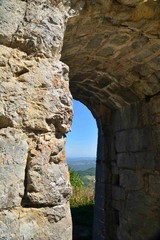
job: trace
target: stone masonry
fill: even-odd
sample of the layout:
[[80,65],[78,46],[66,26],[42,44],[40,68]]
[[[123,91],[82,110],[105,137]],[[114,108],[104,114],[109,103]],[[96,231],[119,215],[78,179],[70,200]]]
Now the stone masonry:
[[64,240],[72,238],[72,226],[69,205],[69,200],[71,193],[71,187],[69,181],[69,175],[65,160],[65,151],[64,147],[66,140],[66,134],[70,129],[72,117],[72,98],[69,91],[68,78],[68,67],[60,61],[60,55],[67,16],[67,7],[61,3],[57,4],[52,1],[30,1],[11,0],[7,1],[0,1],[0,15],[1,19],[0,42],[0,94],[1,98],[0,107],[0,239],[13,240],[42,240]]
[[105,0],[78,1],[30,0],[0,0],[0,137],[0,240],[72,240],[72,225],[69,204],[71,189],[65,154],[66,133],[71,130],[72,116],[72,96],[86,105],[91,111],[97,122],[98,130],[98,142],[93,240],[147,240],[154,239],[160,230],[160,84],[160,0]]
[[122,1],[111,1],[91,2],[85,5],[79,15],[69,19],[64,39],[64,44],[62,54],[62,59],[70,68],[70,87],[73,97],[86,105],[91,111],[96,120],[99,131],[98,138],[98,145],[96,175],[96,183],[95,206],[93,237],[94,240],[143,240],[155,239],[156,235],[160,233],[160,164],[159,166],[160,156],[159,152],[160,146],[160,140],[159,136],[160,126],[160,40],[159,36],[160,30],[160,2],[158,1],[120,0]]

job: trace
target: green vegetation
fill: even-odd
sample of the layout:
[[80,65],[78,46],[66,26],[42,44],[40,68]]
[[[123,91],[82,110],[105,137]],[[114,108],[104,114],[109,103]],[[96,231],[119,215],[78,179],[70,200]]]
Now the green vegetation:
[[81,206],[85,206],[89,205],[94,204],[94,189],[93,189],[89,187],[80,187],[82,188],[77,189],[79,188],[73,188],[73,194],[70,201],[71,208],[73,208]]
[[94,188],[95,182],[95,167],[91,167],[93,168],[90,168],[86,170],[82,171],[82,170],[77,171],[83,182],[85,186],[89,186]]
[[90,182],[87,183],[86,178],[87,180],[86,176],[91,176],[95,178],[93,173],[95,172],[95,169],[89,169],[85,171],[81,171],[77,172],[74,170],[70,168],[70,178],[71,184],[73,188],[73,193],[72,197],[70,201],[72,217],[73,221],[73,240],[90,240],[92,237],[92,228],[93,216],[94,196],[94,189],[93,184],[90,184]]
[[82,188],[83,184],[84,185],[83,181],[79,175],[77,171],[76,172],[73,168],[69,168],[70,176],[70,180],[71,184],[74,189],[78,189]]
[[95,176],[95,168],[93,167],[86,170],[81,171],[83,170],[81,170],[77,171],[80,176],[87,176],[85,175]]

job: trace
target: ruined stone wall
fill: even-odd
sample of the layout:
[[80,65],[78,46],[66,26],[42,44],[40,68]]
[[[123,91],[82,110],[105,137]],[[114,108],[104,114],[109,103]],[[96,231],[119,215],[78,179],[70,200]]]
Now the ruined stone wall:
[[[71,1],[77,12],[83,5],[83,10],[80,15],[70,19],[64,40],[64,48],[62,54],[62,60],[70,66],[70,87],[73,97],[86,104],[96,118],[99,130],[98,144],[94,228],[94,240],[145,240],[155,234],[160,228],[160,196],[159,191],[160,181],[159,154],[160,140],[159,136],[160,110],[159,94],[160,86],[160,45],[159,40],[160,6],[159,1],[123,0],[107,1],[82,1],[80,5],[77,1]],[[75,12],[67,5],[67,1],[39,0],[1,0],[0,5],[0,58],[0,188],[0,239],[15,240],[47,239],[58,240],[72,239],[69,201],[71,190],[68,171],[66,166],[64,145],[66,141],[66,134],[70,129],[72,118],[72,99],[69,88],[68,79],[69,68],[60,60],[65,28],[69,14],[73,16]]]
[[159,202],[160,196],[158,189],[160,185],[159,179],[160,175],[159,162],[159,140],[158,133],[160,128],[159,123],[159,115],[160,107],[159,103],[160,87],[160,42],[159,38],[160,16],[160,2],[151,0],[143,1],[114,0],[112,1],[101,1],[92,2],[84,8],[79,16],[69,19],[65,35],[62,56],[63,61],[69,65],[70,69],[70,87],[73,97],[84,103],[92,112],[97,121],[98,128],[99,132],[98,137],[98,147],[96,173],[96,185],[93,240],[148,240],[160,231],[160,206]]
[[111,240],[109,239],[141,240],[158,239],[156,237],[160,230],[160,195],[159,191],[160,181],[159,156],[159,148],[160,140],[159,136],[160,124],[159,118],[160,110],[160,97],[155,97],[149,102],[143,101],[114,111],[108,112],[108,118],[99,120],[99,133],[96,178],[96,188],[94,228],[94,239]]
[[159,151],[160,137],[159,138],[160,124],[159,118],[160,110],[160,98],[158,97],[153,99],[149,103],[143,102],[134,104],[130,107],[114,112],[112,116],[113,120],[112,124],[113,130],[114,145],[115,151],[111,158],[112,162],[112,203],[113,211],[116,215],[117,227],[117,239],[152,239],[160,230],[160,195],[159,191],[160,181]]
[[65,134],[69,131],[72,118],[72,98],[69,91],[68,80],[68,67],[59,60],[67,16],[67,7],[62,2],[58,3],[53,1],[41,0],[32,1],[10,0],[0,1],[0,16],[1,20],[0,35],[0,124],[0,239],[13,240],[37,240],[41,239],[64,240],[72,238],[72,226],[69,205],[69,199],[71,194],[71,190],[68,171],[65,160],[65,152],[64,147],[66,140]]

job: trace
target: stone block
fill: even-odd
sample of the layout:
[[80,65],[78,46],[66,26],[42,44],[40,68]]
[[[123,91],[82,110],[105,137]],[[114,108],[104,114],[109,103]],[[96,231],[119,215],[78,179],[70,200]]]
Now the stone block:
[[124,131],[116,133],[116,137],[115,142],[116,151],[119,153],[122,152],[126,152],[127,150],[127,131]]
[[150,129],[146,127],[147,128],[141,129],[134,129],[118,132],[116,134],[115,144],[116,150],[119,153],[126,152],[128,151],[133,152],[142,151],[149,148],[150,146]]
[[155,167],[155,152],[151,151],[141,151],[143,152],[139,152],[121,153],[117,154],[117,165],[119,168],[134,169],[154,169]]
[[125,107],[122,108],[122,109],[114,111],[112,114],[112,118],[113,126],[114,131],[130,129],[130,128],[134,128],[138,127],[138,118],[139,108],[140,108],[139,104],[135,103],[129,106]]
[[121,153],[117,154],[117,165],[119,168],[123,168],[134,169],[136,168],[136,158],[135,158],[133,153]]
[[0,211],[0,239],[12,240],[19,239],[30,240],[32,239],[37,240],[41,239],[66,240],[66,239],[71,240],[72,238],[72,228],[71,221],[69,204],[63,205],[58,207],[48,208],[18,208],[10,210]]
[[108,48],[104,48],[99,52],[96,54],[99,56],[108,57],[112,55],[113,55],[114,51],[114,48],[112,47],[106,47]]
[[139,63],[140,63],[144,60],[143,59],[148,57],[152,55],[152,51],[151,51],[147,49],[147,50],[141,52],[137,55],[135,55],[137,56],[133,58],[133,60]]
[[17,130],[12,128],[7,128],[5,129],[1,129],[0,132],[0,187],[0,209],[10,208],[19,206],[21,205],[21,201],[24,194],[24,188],[25,172],[27,160],[28,152],[27,135],[23,134],[21,130]]
[[118,39],[116,35],[115,38],[111,39],[112,44],[119,45],[117,46],[125,44],[127,41],[128,39],[129,41],[129,36],[127,35],[121,35],[123,34],[119,35]]
[[71,195],[71,187],[67,178],[68,173],[66,168],[65,163],[56,164],[52,163],[45,164],[41,166],[37,164],[31,167],[29,167],[27,174],[27,192],[26,197],[29,198],[30,202],[30,206],[34,205],[39,206],[54,206],[63,204],[67,201],[68,201]]
[[118,132],[116,134],[115,144],[116,150],[119,153],[131,151],[130,152],[144,151],[142,150],[147,149],[150,147],[150,130],[149,128],[145,128],[143,129],[132,129],[124,131]]
[[111,114],[111,118],[113,129],[113,131],[116,132],[122,129],[121,125],[122,123],[121,115],[119,110],[114,110],[114,112],[113,110]]
[[141,2],[144,2],[141,0],[118,0],[118,2],[120,2],[122,4],[129,6],[135,6]]
[[103,39],[102,35],[101,34],[99,35],[95,35],[95,37],[89,42],[87,46],[89,47],[87,48],[94,48],[94,49],[98,48]]
[[112,166],[112,174],[117,175],[119,174],[119,170],[117,166]]
[[[125,226],[124,225],[123,223],[123,225],[121,224],[117,229],[117,239],[120,240],[125,240],[123,239],[127,240],[131,240],[131,236],[129,230],[128,232],[128,228],[127,230]],[[126,225],[127,227],[127,223],[126,221]]]
[[125,208],[124,217],[129,219],[131,220],[133,214],[138,216],[139,215],[150,216],[150,215],[152,211],[152,207],[155,206],[155,201],[151,196],[146,193],[142,191],[134,191],[129,193],[126,201]]
[[106,187],[105,183],[103,183],[96,181],[96,185],[97,191],[100,193],[97,195],[105,195]]
[[105,222],[105,209],[103,209],[99,208],[98,204],[96,207],[95,205],[94,211],[94,215],[95,215],[97,219],[101,220],[101,222]]
[[137,190],[142,188],[144,184],[144,182],[142,174],[140,171],[124,170],[120,170],[120,186],[121,186],[127,189],[133,190]]
[[160,201],[160,174],[158,171],[153,174],[149,175],[149,191],[151,195],[155,195],[156,198],[156,195],[159,199]]
[[152,142],[151,143],[153,148],[159,150],[160,148],[160,125],[156,125],[158,126],[153,126],[152,129]]
[[119,185],[119,174],[112,174],[112,184],[115,185]]
[[105,240],[106,238],[106,237],[105,233],[106,235],[105,222],[98,220],[100,219],[95,218],[94,223],[95,228],[94,229],[94,237],[93,239]]
[[[16,32],[19,25],[21,21],[23,21],[24,16],[26,9],[26,3],[22,1],[18,0],[10,0],[9,2],[5,1],[6,2],[2,1],[1,4],[0,22],[4,24],[0,25],[4,27],[1,27],[0,40],[0,44],[6,45],[10,45],[13,37],[13,34]],[[11,20],[12,18],[12,22]]]
[[125,194],[124,189],[118,186],[112,186],[112,199],[117,200],[125,200]]
[[123,201],[119,200],[112,200],[112,207],[119,211],[119,212],[123,212],[121,213],[123,214],[125,203],[125,201],[121,200]]
[[157,154],[153,151],[142,151],[144,152],[140,152],[134,153],[134,155],[136,160],[137,170],[138,168],[141,169],[154,169],[156,164],[155,161],[155,156]]
[[134,152],[139,151],[143,151],[141,150],[147,149],[149,148],[150,136],[150,129],[148,128],[145,128],[141,129],[135,129],[128,131],[127,146],[128,151]]
[[105,183],[108,179],[109,181],[109,177],[110,173],[109,170],[106,165],[106,163],[101,161],[102,162],[98,161],[100,162],[97,162],[96,169],[96,180],[99,182]]

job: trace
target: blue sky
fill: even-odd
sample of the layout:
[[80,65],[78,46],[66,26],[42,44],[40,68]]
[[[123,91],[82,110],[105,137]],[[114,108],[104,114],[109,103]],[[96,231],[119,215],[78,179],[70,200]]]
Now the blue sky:
[[78,101],[74,100],[73,99],[74,109],[74,115],[72,127],[72,131],[71,132],[67,134],[67,138],[66,149],[67,157],[96,157],[98,131],[96,122],[93,116],[87,107]]

